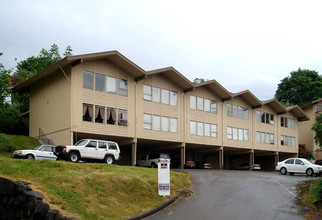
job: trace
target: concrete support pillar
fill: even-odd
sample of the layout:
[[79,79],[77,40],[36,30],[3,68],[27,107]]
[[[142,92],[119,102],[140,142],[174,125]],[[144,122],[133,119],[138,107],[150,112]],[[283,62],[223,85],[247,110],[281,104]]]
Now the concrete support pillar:
[[223,149],[219,151],[219,170],[225,169],[224,168],[224,150]]
[[181,145],[180,152],[180,169],[183,169],[184,168],[185,158],[185,145],[183,145],[182,147]]
[[275,167],[279,161],[279,156],[278,151],[275,155]]
[[132,154],[132,160],[131,165],[134,166],[136,165],[136,161],[137,151],[137,142],[133,142],[131,145],[132,150],[131,148]]
[[252,150],[249,155],[250,155],[249,158],[250,159],[249,162],[250,168],[248,169],[253,170],[254,158],[254,153]]

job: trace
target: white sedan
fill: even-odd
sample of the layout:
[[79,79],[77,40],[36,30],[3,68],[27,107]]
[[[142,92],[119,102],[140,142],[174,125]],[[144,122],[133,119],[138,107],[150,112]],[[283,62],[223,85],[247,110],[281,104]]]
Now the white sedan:
[[43,159],[52,160],[56,160],[57,157],[54,155],[55,147],[56,146],[50,145],[40,145],[36,147],[36,148],[28,150],[19,150],[14,152],[12,156],[14,158],[34,159],[40,160]]
[[321,175],[322,171],[322,166],[314,164],[313,164],[309,161],[303,158],[290,158],[280,162],[278,162],[276,168],[277,171],[281,171],[279,172],[283,175],[289,173],[292,175],[294,175],[294,173],[305,173],[309,176],[311,176],[314,174],[318,175],[317,176]]

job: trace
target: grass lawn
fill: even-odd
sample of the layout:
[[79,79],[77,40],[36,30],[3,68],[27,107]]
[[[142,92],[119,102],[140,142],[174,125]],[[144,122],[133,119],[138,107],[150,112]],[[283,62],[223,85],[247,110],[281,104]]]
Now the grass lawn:
[[[158,196],[158,173],[157,169],[143,168],[126,166],[110,165],[102,163],[74,163],[62,161],[44,161],[15,159],[11,158],[11,152],[6,152],[2,151],[0,154],[0,176],[17,181],[20,180],[30,182],[33,190],[41,193],[46,197],[45,202],[49,204],[52,209],[58,209],[63,215],[86,220],[93,219],[125,219],[139,215],[154,208],[167,201],[177,194],[177,190],[191,187],[191,178],[189,174],[171,172],[171,197],[162,197]],[[12,147],[11,151],[18,149],[28,149],[33,148],[40,144],[32,138],[22,136],[14,137],[0,134],[0,148],[5,149]]]

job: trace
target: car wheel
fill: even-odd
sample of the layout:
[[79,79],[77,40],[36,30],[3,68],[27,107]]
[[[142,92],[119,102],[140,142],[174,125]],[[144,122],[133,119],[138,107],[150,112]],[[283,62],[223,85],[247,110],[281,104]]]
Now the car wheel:
[[309,170],[308,168],[306,172],[307,176],[312,176],[314,173],[312,169],[310,167]]
[[104,162],[108,164],[112,164],[114,160],[112,156],[106,156],[104,160]]
[[69,158],[70,161],[74,163],[77,162],[79,162],[77,161],[81,158],[79,158],[79,154],[75,152],[71,152],[73,153],[70,153]]
[[294,175],[294,173],[290,173],[290,175]]
[[26,159],[35,159],[35,157],[31,154],[27,154],[26,157]]
[[152,163],[151,166],[151,168],[157,168],[157,165],[154,163]]
[[282,175],[286,175],[287,173],[287,169],[284,167],[283,166],[280,170],[280,172]]

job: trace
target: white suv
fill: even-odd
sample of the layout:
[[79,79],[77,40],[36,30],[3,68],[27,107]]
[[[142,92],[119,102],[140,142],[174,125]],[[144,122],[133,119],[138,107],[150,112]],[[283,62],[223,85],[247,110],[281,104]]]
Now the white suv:
[[55,155],[57,156],[57,160],[63,159],[64,160],[69,160],[72,162],[77,162],[80,160],[88,159],[93,160],[102,160],[108,164],[112,164],[116,160],[120,160],[120,150],[118,145],[116,142],[101,140],[87,139],[83,139],[79,141],[73,146],[64,146],[60,145],[56,147]]
[[136,164],[137,166],[146,167],[156,168],[158,163],[158,160],[161,159],[170,159],[169,155],[165,153],[158,153],[160,154],[155,154],[149,155],[151,154],[146,155],[139,160],[138,160]]

